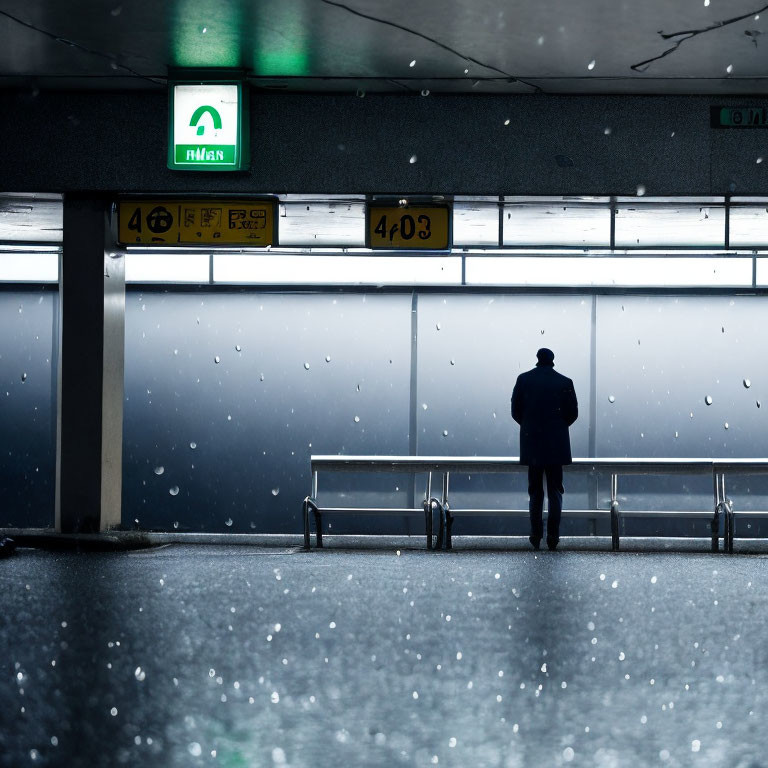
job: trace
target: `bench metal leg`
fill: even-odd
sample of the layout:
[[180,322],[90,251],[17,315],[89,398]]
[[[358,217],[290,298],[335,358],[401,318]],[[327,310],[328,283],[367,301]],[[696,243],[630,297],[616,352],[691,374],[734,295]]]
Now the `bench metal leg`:
[[711,552],[719,552],[719,534],[721,513],[725,516],[724,551],[728,551],[728,535],[727,531],[728,517],[724,510],[726,502],[725,493],[725,478],[724,474],[714,473],[714,484],[715,506],[713,518],[711,524]]
[[428,497],[423,503],[423,507],[425,515],[425,524],[427,543],[427,550],[432,550],[433,546],[433,514],[431,501]]
[[442,550],[444,545],[444,538],[445,526],[444,511],[442,505],[438,500],[433,498],[431,500],[432,506],[438,510],[438,529],[436,545],[437,552],[438,551]]
[[310,527],[309,512],[310,504],[312,500],[311,497],[305,497],[303,504],[302,514],[304,531],[304,550],[310,550]]
[[611,528],[612,550],[617,552],[620,548],[620,511],[618,499],[618,474],[611,474],[611,495],[610,516]]
[[727,507],[726,518],[727,542],[727,552],[733,555],[734,547],[735,517],[733,513],[732,505],[729,503]]
[[445,525],[445,549],[448,550],[452,549],[452,540],[451,536],[452,526],[454,518],[450,513],[450,509],[447,503],[444,510],[445,514],[446,527]]
[[318,509],[314,508],[314,513],[316,532],[316,544],[317,548],[323,548],[322,531],[322,516]]

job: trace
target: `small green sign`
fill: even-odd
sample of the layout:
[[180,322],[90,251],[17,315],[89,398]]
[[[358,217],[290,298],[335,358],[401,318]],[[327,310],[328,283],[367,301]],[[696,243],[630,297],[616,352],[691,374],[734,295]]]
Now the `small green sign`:
[[712,128],[768,128],[768,107],[760,106],[736,107],[712,106],[710,110],[710,122]]
[[175,170],[218,171],[247,169],[248,165],[247,113],[244,107],[244,92],[242,81],[188,82],[175,81],[169,85],[169,138],[168,167]]

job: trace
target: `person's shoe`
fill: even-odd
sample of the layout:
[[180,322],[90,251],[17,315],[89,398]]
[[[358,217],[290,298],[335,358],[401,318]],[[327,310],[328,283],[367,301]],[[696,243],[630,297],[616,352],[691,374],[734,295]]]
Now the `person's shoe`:
[[529,536],[529,540],[534,550],[538,551],[540,548],[540,538],[536,538],[533,536]]
[[547,545],[549,550],[551,551],[555,551],[557,547],[559,540],[548,536],[547,539]]

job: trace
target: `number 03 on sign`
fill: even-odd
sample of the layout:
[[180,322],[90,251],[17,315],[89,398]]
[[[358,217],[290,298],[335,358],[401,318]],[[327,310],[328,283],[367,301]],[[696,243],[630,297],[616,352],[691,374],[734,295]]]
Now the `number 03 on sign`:
[[450,248],[450,210],[448,206],[423,206],[419,205],[397,206],[368,205],[368,246],[373,249],[444,250]]

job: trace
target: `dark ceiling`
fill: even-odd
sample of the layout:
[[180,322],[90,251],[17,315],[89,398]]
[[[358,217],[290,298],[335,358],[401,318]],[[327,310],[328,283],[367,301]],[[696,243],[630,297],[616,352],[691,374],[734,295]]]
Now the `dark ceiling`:
[[0,0],[0,88],[124,89],[164,87],[169,67],[235,67],[245,69],[252,86],[293,91],[528,93],[761,94],[768,85],[768,4],[746,0],[436,0],[113,0]]

